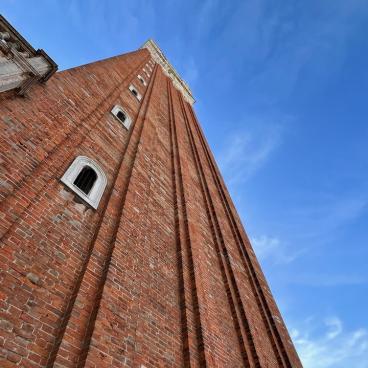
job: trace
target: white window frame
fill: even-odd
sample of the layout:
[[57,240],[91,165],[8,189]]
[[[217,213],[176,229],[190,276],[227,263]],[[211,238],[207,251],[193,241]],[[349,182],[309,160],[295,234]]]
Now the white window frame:
[[144,78],[139,74],[137,77],[142,83],[145,87],[147,84]]
[[[85,156],[78,156],[69,167],[64,174],[61,179],[61,181],[81,198],[91,206],[96,210],[102,197],[104,191],[107,184],[107,179],[105,174],[99,165],[93,160]],[[90,167],[96,172],[97,178],[88,194],[85,193],[74,184],[74,182],[77,177],[82,170],[86,166]]]
[[[141,101],[142,97],[142,96],[139,92],[137,88],[132,84],[129,86],[129,90],[133,93],[131,94],[134,95],[136,97],[138,101]],[[133,92],[134,89],[137,93],[137,94],[136,96]]]
[[[120,105],[116,105],[112,108],[111,112],[118,121],[119,121],[128,131],[132,123],[132,121],[125,109],[123,109]],[[118,113],[121,112],[125,115],[126,118],[125,121],[123,121],[118,117]]]

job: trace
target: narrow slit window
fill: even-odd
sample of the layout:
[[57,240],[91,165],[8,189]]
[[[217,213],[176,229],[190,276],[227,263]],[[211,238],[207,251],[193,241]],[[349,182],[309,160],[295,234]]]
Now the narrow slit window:
[[93,186],[97,179],[97,175],[95,171],[90,167],[89,166],[85,166],[78,175],[74,181],[73,184],[77,187],[87,195],[89,194]]

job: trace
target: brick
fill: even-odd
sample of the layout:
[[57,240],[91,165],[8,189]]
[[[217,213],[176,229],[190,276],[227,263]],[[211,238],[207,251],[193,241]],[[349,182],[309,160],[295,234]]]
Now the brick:
[[[33,86],[25,99],[10,93],[0,96],[0,160],[0,230],[1,302],[0,325],[1,367],[161,367],[256,367],[302,367],[255,256],[214,160],[191,105],[160,65],[153,62],[149,78],[144,72],[153,56],[145,48],[133,52],[57,73],[45,84]],[[77,156],[85,156],[97,162],[106,175],[107,184],[97,210],[92,208],[59,180]],[[121,105],[133,121],[128,131],[110,112],[114,105]],[[143,97],[139,102],[127,88],[134,85]],[[139,73],[148,82],[146,87],[136,78]]]

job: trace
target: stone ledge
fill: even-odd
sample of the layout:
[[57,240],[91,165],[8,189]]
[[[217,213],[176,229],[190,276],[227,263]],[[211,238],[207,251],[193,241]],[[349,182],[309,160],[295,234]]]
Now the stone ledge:
[[157,44],[151,39],[147,40],[141,48],[146,48],[150,53],[152,57],[155,62],[161,65],[166,75],[171,78],[175,87],[182,92],[183,95],[187,102],[188,102],[192,105],[194,104],[195,100],[189,87],[187,84],[179,75],[167,59]]

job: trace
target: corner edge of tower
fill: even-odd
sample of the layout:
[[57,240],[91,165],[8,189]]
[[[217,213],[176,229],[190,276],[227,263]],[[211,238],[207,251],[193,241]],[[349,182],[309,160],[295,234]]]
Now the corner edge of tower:
[[160,48],[157,44],[153,39],[149,39],[140,47],[141,49],[145,48],[149,51],[152,57],[156,63],[160,64],[165,74],[172,80],[175,87],[181,91],[185,99],[192,105],[196,102],[189,87],[187,83],[183,80],[175,69],[168,60]]

